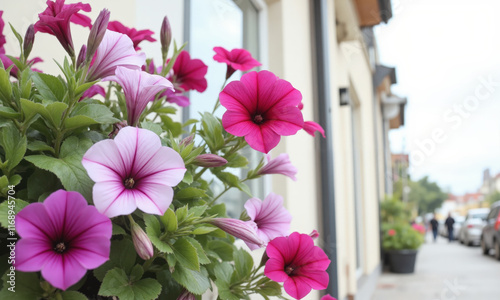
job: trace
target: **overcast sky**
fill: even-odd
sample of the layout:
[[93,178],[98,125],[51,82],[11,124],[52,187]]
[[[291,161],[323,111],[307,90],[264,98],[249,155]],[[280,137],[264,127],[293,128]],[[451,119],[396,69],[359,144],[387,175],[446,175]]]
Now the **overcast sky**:
[[381,64],[396,67],[398,83],[391,88],[395,94],[408,98],[405,127],[390,133],[392,152],[410,152],[410,174],[414,180],[427,175],[442,187],[456,194],[475,191],[481,186],[483,169],[490,168],[493,174],[500,172],[500,17],[500,0],[393,0],[393,18],[385,25],[375,27]]

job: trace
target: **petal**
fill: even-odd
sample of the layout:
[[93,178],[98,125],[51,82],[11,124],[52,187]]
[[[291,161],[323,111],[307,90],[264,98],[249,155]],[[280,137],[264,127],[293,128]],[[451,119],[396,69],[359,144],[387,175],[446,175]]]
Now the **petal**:
[[325,271],[305,271],[300,268],[299,268],[296,276],[293,277],[298,277],[313,289],[318,290],[322,290],[327,288],[328,286],[329,280],[329,276],[327,272]]
[[244,207],[248,215],[252,221],[255,221],[256,215],[257,217],[262,207],[262,202],[260,199],[256,198],[252,198],[248,200],[245,202]]
[[312,121],[305,121],[304,124],[303,129],[309,134],[314,137],[316,131],[320,132],[321,135],[325,138],[326,138],[324,130],[321,125]]
[[150,183],[145,184],[141,182],[141,183],[135,190],[135,197],[136,203],[138,208],[146,213],[158,215],[163,215],[169,206],[172,202],[173,196],[173,189],[170,187],[165,185]]
[[267,245],[266,251],[267,255],[271,258],[279,259],[283,260],[284,264],[288,264],[292,262],[295,257],[299,247],[300,238],[299,233],[295,232],[290,235],[291,236],[285,237],[280,237],[276,238],[269,242],[268,247]]
[[37,239],[23,238],[16,242],[15,247],[15,268],[20,271],[29,272],[33,272],[41,270],[46,262],[53,251],[52,248],[52,244],[50,240],[43,240]]
[[279,109],[275,108],[266,113],[265,118],[270,120],[266,124],[275,132],[281,135],[291,135],[295,134],[298,130],[303,129],[304,122],[303,121],[303,117],[301,111],[296,107],[288,106]]
[[60,289],[65,290],[79,281],[85,274],[86,270],[71,254],[69,251],[63,255],[52,253],[48,258],[41,272],[44,279],[45,279],[53,286]]
[[287,81],[278,78],[272,73],[268,71],[260,71],[258,74],[258,95],[259,99],[258,106],[258,111],[265,112],[272,109],[280,109],[287,106],[292,106],[296,107],[302,100],[301,92],[296,89]]
[[288,279],[289,275],[284,272],[285,265],[284,267],[284,262],[278,259],[271,258],[266,262],[264,272],[265,276],[266,276],[270,279],[277,282],[284,282]]
[[237,136],[244,136],[253,130],[258,130],[258,125],[252,122],[248,113],[241,111],[226,111],[222,118],[222,124],[225,130],[230,133]]
[[141,168],[137,170],[135,175],[137,180],[145,180],[148,182],[153,182],[170,186],[175,186],[183,179],[186,169],[182,157],[174,150],[168,147],[163,146],[157,150],[157,151],[146,164],[144,164]]
[[328,267],[331,261],[325,253],[320,247],[314,246],[314,248],[307,252],[299,253],[297,259],[301,262],[297,264],[302,266],[300,268],[306,272],[313,271],[325,271]]
[[109,260],[111,241],[110,243],[110,238],[100,237],[96,237],[86,236],[85,238],[81,238],[77,241],[71,244],[71,248],[70,250],[71,254],[81,265],[87,269],[94,269],[98,267],[108,260]]
[[284,288],[287,294],[291,296],[296,299],[301,299],[307,295],[311,290],[311,288],[303,278],[299,276],[292,276],[287,279],[284,284]]
[[152,158],[161,146],[160,138],[156,134],[149,130],[127,126],[129,127],[122,128],[114,140],[126,167],[128,172],[127,173],[133,176]]
[[97,211],[96,207],[92,206],[87,206],[65,222],[68,224],[65,228],[65,232],[68,239],[73,241],[77,241],[82,238],[105,238],[110,239],[112,234],[112,225],[110,219]]
[[245,137],[245,139],[249,146],[258,151],[265,153],[267,153],[275,147],[277,146],[280,140],[280,136],[276,133],[268,126],[269,122],[263,124],[259,126],[259,130],[252,129]]
[[122,180],[126,176],[128,172],[117,146],[114,140],[108,140],[99,141],[88,150],[83,157],[82,164],[87,171],[88,175],[94,182],[98,182],[114,180]]
[[59,234],[59,230],[55,227],[46,210],[44,204],[40,203],[32,203],[24,208],[16,215],[15,220],[16,224],[15,225],[17,233],[23,238],[28,238],[42,240],[52,240]]
[[110,218],[120,215],[126,215],[132,213],[137,207],[133,194],[125,188],[122,182],[111,181],[109,182],[99,182],[94,185],[93,192],[93,196],[94,204],[98,211]]
[[[228,110],[233,111],[247,112],[251,114],[255,113],[257,108],[257,89],[256,72],[251,72],[244,75],[243,74],[242,81],[233,81],[228,84],[219,95],[219,99],[222,106],[223,106]],[[243,81],[244,77],[246,81]]]

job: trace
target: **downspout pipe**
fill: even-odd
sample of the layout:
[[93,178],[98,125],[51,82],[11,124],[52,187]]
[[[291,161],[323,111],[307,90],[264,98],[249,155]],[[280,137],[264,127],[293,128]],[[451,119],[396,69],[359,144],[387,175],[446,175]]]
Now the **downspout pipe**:
[[315,68],[316,95],[318,100],[317,113],[320,125],[325,129],[326,139],[320,139],[320,160],[322,216],[322,229],[325,245],[325,251],[331,260],[331,263],[327,271],[329,275],[329,285],[325,292],[338,299],[338,279],[337,248],[336,221],[335,195],[334,184],[334,156],[333,147],[332,120],[331,116],[332,108],[330,85],[328,33],[328,8],[326,0],[313,0],[312,2],[314,41],[315,55],[313,63]]

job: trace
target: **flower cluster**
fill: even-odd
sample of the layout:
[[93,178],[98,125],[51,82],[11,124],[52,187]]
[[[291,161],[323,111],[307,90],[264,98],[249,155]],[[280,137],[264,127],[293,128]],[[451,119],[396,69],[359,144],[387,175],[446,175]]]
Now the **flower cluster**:
[[[313,244],[319,233],[315,231],[309,235],[290,231],[292,216],[285,207],[283,197],[271,192],[262,200],[252,195],[245,182],[273,174],[284,175],[296,181],[297,170],[285,152],[273,158],[268,153],[278,145],[282,136],[294,135],[301,129],[312,135],[318,130],[325,137],[324,129],[316,123],[302,119],[302,94],[289,82],[268,71],[249,71],[261,65],[247,50],[215,47],[214,60],[227,66],[226,78],[213,110],[226,109],[221,119],[208,112],[201,114],[201,118],[184,123],[176,122],[178,108],[190,105],[187,91],[204,92],[207,87],[207,65],[174,44],[173,55],[168,57],[172,35],[168,18],[164,19],[159,33],[163,59],[158,66],[138,49],[141,42],[155,42],[153,31],[129,28],[117,21],[109,22],[111,12],[103,10],[94,22],[83,13],[91,11],[90,5],[82,3],[65,4],[64,0],[48,1],[46,9],[22,40],[19,58],[5,54],[2,14],[0,10],[0,71],[1,161],[0,194],[7,197],[8,189],[18,188],[18,200],[10,197],[0,207],[16,206],[15,221],[0,219],[0,225],[20,236],[15,248],[15,268],[28,274],[19,277],[24,286],[33,286],[30,297],[51,299],[111,297],[145,299],[195,299],[216,285],[219,299],[244,299],[256,293],[265,297],[281,295],[281,282],[286,293],[296,299],[302,299],[313,289],[327,289],[329,259],[323,250]],[[31,68],[38,58],[28,59],[36,34],[53,34],[70,57],[60,65],[62,75],[57,77],[37,72]],[[249,195],[239,219],[229,217],[222,199],[231,188]],[[262,161],[242,178],[235,175],[233,169],[248,168],[248,160],[241,154],[247,146],[261,153]],[[90,28],[87,42],[76,55],[72,38],[70,22]],[[248,251],[265,248],[261,263],[256,266]],[[225,84],[237,70],[247,72],[238,80]],[[248,247],[237,248],[235,238],[243,240]],[[0,296],[9,287],[4,281]],[[215,182],[223,186],[222,190],[214,188]],[[328,294],[321,299],[334,299]]]

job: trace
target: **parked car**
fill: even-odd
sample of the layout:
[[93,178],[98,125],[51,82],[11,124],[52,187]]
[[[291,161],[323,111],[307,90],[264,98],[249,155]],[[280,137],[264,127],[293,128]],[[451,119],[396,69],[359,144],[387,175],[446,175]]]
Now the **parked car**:
[[480,243],[480,241],[482,230],[486,223],[486,219],[488,214],[490,210],[489,208],[479,208],[477,209],[470,209],[467,213],[465,220],[460,230],[457,235],[460,242],[469,246],[475,245]]
[[488,255],[490,249],[495,249],[495,258],[500,261],[500,201],[497,201],[491,206],[490,211],[487,217],[486,224],[482,230],[481,239],[481,245],[482,251],[484,255]]

